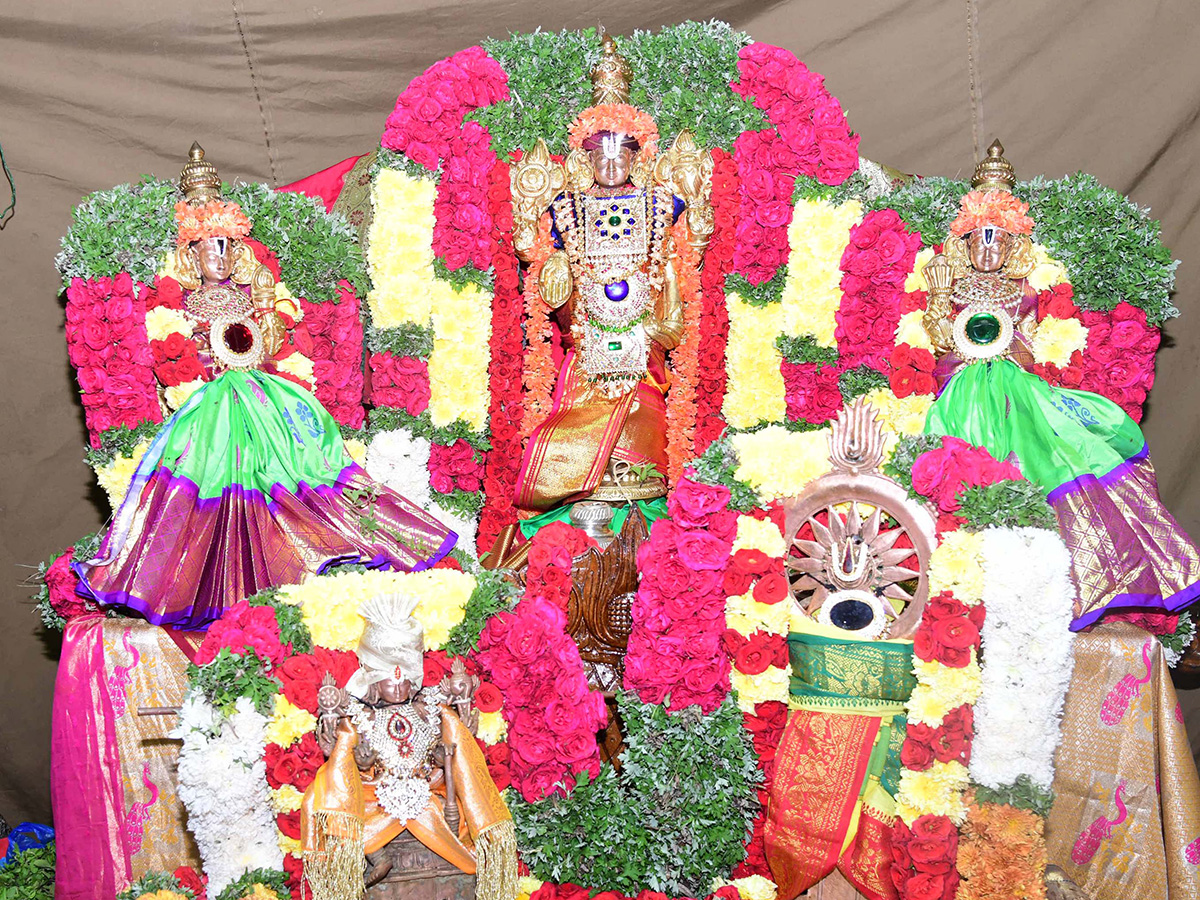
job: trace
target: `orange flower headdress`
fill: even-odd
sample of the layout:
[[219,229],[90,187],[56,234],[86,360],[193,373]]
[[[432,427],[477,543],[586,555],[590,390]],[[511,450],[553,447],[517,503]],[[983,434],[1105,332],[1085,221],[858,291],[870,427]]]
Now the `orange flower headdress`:
[[1035,222],[1027,214],[1029,206],[1007,191],[999,190],[979,191],[974,189],[963,198],[958,216],[951,224],[949,230],[954,234],[960,236],[968,234],[985,225],[990,225],[1012,234],[1032,234]]
[[186,197],[175,205],[175,217],[177,228],[177,246],[184,247],[195,241],[213,237],[243,238],[248,236],[252,224],[239,205],[222,199],[220,178],[214,165],[204,160],[204,149],[194,142],[189,152],[189,160],[180,173],[180,188]]

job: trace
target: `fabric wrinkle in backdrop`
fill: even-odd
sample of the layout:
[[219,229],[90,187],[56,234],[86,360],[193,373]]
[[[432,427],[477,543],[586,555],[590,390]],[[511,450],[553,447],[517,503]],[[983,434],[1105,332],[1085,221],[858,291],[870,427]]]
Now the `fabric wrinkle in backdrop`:
[[[604,25],[617,35],[691,19],[721,18],[759,40],[786,47],[823,75],[862,138],[862,154],[907,172],[965,177],[975,162],[968,74],[966,1],[904,0],[723,0],[643,2],[383,0],[292,3],[285,0],[200,0],[155,5],[143,0],[74,0],[36,5],[4,0],[0,4],[0,144],[18,185],[17,214],[0,234],[0,282],[3,298],[0,457],[4,628],[0,630],[0,813],[9,821],[48,821],[50,709],[56,664],[27,598],[26,569],[102,525],[104,501],[85,462],[83,415],[66,357],[61,290],[53,260],[73,207],[86,193],[150,175],[175,178],[193,140],[199,140],[225,178],[284,184],[374,147],[398,92],[428,64],[493,34]],[[1200,181],[1200,58],[1193,50],[1200,5],[1181,0],[1148,4],[1103,0],[992,0],[979,3],[975,60],[980,141],[1000,137],[1021,178],[1085,170],[1147,207],[1163,222],[1163,240],[1182,261],[1175,301],[1185,315],[1168,323],[1145,428],[1157,467],[1162,496],[1184,527],[1200,536],[1200,478],[1193,475],[1200,421],[1200,404],[1194,393],[1200,362]],[[1181,692],[1194,750],[1200,745],[1200,692]]]

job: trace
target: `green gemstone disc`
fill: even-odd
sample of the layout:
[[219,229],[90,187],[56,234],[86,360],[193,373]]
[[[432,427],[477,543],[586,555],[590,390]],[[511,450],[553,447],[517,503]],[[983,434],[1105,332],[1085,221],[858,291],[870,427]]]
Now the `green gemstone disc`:
[[619,341],[609,341],[608,344],[608,351],[618,351],[622,349],[622,343]]
[[970,317],[965,328],[966,337],[976,345],[988,345],[997,340],[1001,333],[1001,325],[997,317],[991,314],[977,314]]
[[621,217],[618,215],[613,215],[609,217],[608,222],[611,226],[619,226],[621,223]]

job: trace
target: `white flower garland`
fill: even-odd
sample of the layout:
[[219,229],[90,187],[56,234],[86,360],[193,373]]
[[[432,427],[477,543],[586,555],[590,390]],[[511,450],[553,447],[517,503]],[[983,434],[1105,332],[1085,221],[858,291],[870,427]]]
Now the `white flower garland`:
[[183,740],[178,766],[179,794],[188,811],[188,826],[197,843],[209,881],[208,889],[213,897],[246,872],[261,868],[281,869],[283,865],[267,781],[265,755],[267,718],[256,711],[249,698],[238,698],[234,713],[225,717],[199,695],[194,693],[185,698],[173,736]]
[[975,734],[970,767],[973,780],[993,789],[1013,785],[1022,774],[1048,791],[1054,776],[1054,755],[1060,741],[1063,703],[1073,667],[1071,621],[1075,592],[1070,576],[1070,555],[1057,532],[1034,528],[994,528],[983,532],[984,601],[987,612],[982,634],[983,660],[983,694],[975,709]]

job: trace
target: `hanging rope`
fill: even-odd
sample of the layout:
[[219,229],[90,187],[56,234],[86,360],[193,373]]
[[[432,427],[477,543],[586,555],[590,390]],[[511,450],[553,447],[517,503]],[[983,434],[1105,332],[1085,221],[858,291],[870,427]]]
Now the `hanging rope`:
[[10,186],[10,201],[7,207],[0,211],[0,231],[4,228],[15,214],[16,197],[15,182],[11,172],[4,157],[2,145],[0,147],[0,166]]
[[982,91],[977,72],[977,58],[979,45],[978,28],[978,9],[977,0],[966,0],[967,14],[967,32],[966,36],[968,64],[969,89],[972,117],[972,134],[974,153],[973,159],[981,159],[981,142],[980,135],[982,128],[983,112]]

